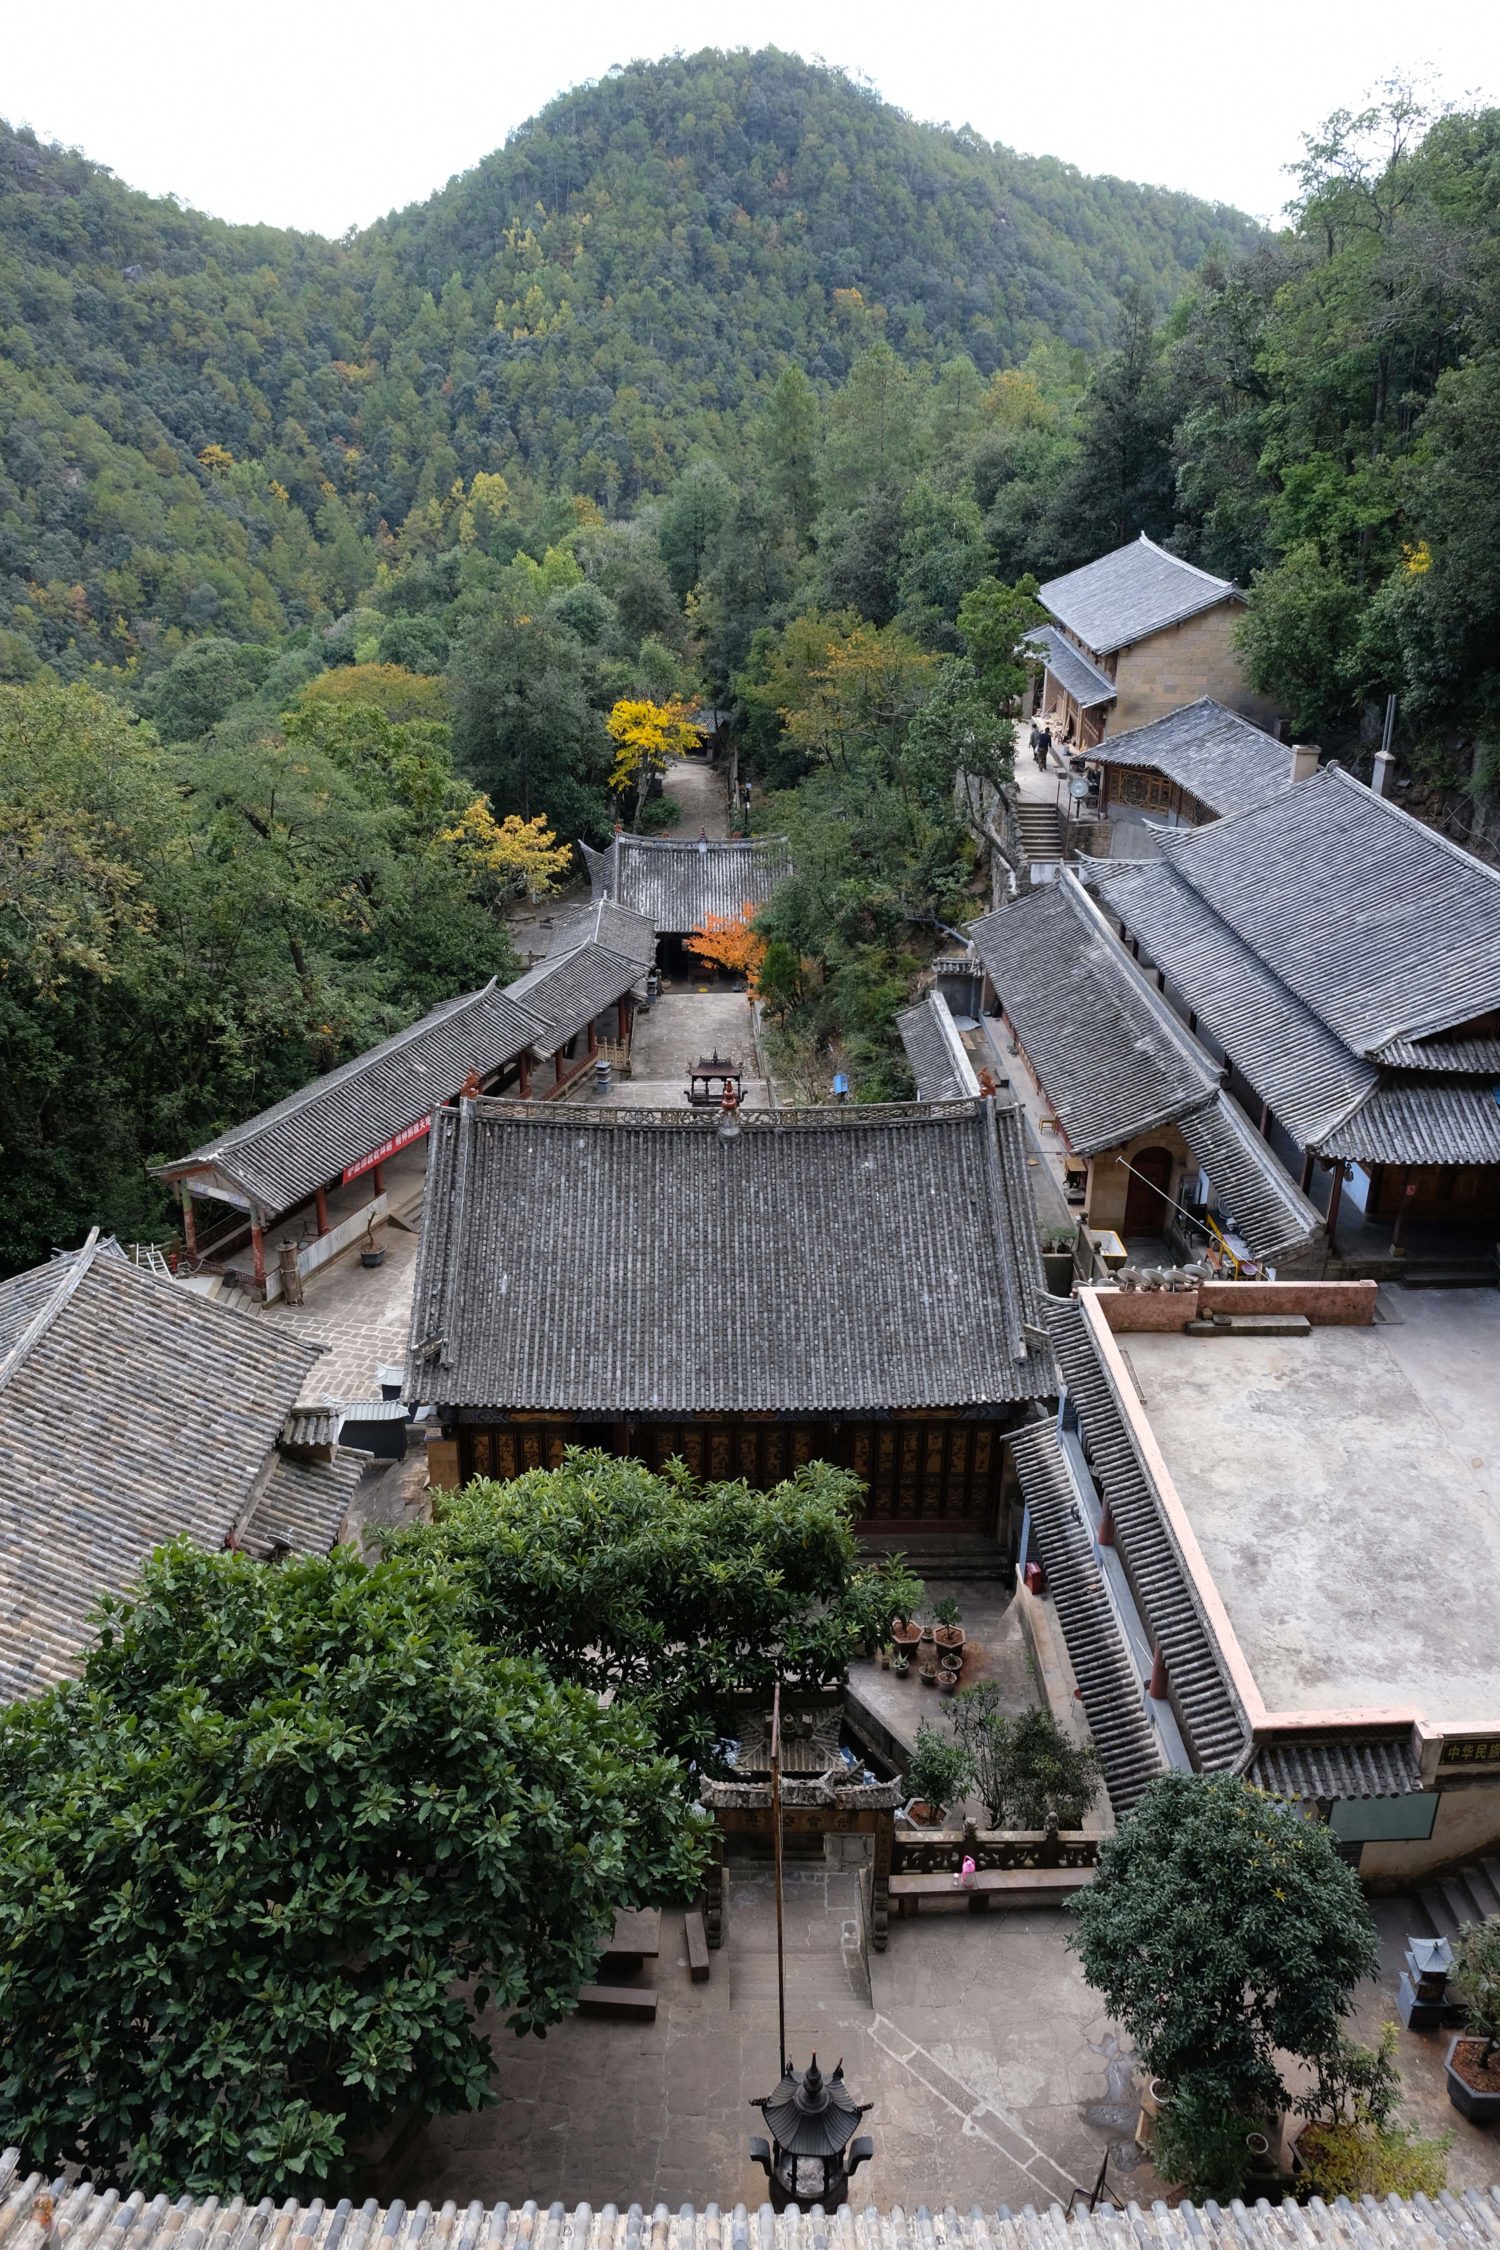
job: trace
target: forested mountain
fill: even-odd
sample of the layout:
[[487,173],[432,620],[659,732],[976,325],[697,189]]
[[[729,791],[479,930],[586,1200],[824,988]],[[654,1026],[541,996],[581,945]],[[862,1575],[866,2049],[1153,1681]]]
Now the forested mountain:
[[697,444],[725,448],[790,358],[818,382],[838,382],[864,347],[883,336],[908,365],[930,367],[961,351],[986,375],[1045,339],[1087,349],[1107,343],[1131,281],[1164,311],[1211,243],[1244,240],[1249,224],[1232,211],[995,149],[972,137],[913,123],[838,73],[779,54],[708,53],[628,69],[555,102],[496,155],[428,201],[341,245],[266,228],[229,226],[132,191],[85,159],[0,131],[0,677],[148,657],[197,632],[260,639],[347,609],[412,515],[481,471],[616,508],[663,489]]
[[658,825],[672,814],[621,767],[629,743],[669,738],[696,699],[729,708],[757,823],[791,838],[796,873],[749,931],[780,1075],[815,1101],[844,1070],[862,1099],[910,1091],[893,1023],[931,953],[988,895],[956,783],[1007,778],[1037,580],[1144,532],[1248,587],[1244,661],[1296,731],[1358,767],[1393,695],[1402,800],[1466,839],[1500,832],[1500,111],[1428,116],[1400,85],[1309,137],[1292,223],[1271,237],[1198,206],[1019,160],[907,122],[843,79],[781,58],[705,56],[627,71],[560,103],[445,194],[344,244],[223,226],[133,195],[90,165],[12,137],[0,167],[0,881],[0,1266],[26,1263],[93,1224],[164,1240],[173,1218],[145,1172],[458,989],[512,966],[506,908],[624,815]]

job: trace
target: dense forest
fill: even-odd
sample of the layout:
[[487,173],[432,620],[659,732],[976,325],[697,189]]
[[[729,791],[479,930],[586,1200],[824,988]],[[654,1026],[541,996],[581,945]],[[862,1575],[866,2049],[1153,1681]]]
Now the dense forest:
[[511,967],[507,904],[617,817],[615,706],[710,699],[731,709],[758,826],[791,835],[798,874],[759,921],[761,989],[789,1079],[819,1097],[838,1067],[871,1099],[908,1090],[892,1022],[927,957],[978,908],[984,884],[954,784],[1005,777],[1037,580],[1145,531],[1250,588],[1244,660],[1296,729],[1358,764],[1393,693],[1407,799],[1467,834],[1499,772],[1500,112],[1427,116],[1401,86],[1310,135],[1284,230],[912,125],[836,75],[777,56],[704,56],[629,70],[562,101],[433,201],[343,244],[222,226],[133,195],[90,164],[14,137],[0,149],[0,680],[0,1256],[14,1267],[94,1222],[159,1237],[171,1220],[142,1171],[466,984]]
[[149,655],[205,630],[259,638],[342,612],[377,569],[423,537],[429,510],[478,472],[589,498],[611,512],[664,489],[697,446],[723,444],[792,358],[817,382],[841,381],[864,346],[882,335],[914,367],[965,351],[986,376],[1046,338],[1087,350],[1107,342],[1127,283],[1140,280],[1164,311],[1211,244],[1247,238],[1238,214],[914,124],[841,75],[779,54],[706,54],[621,71],[552,105],[485,163],[430,200],[344,243],[227,224],[130,192],[96,164],[0,129],[0,633],[0,677],[37,657],[63,666]]

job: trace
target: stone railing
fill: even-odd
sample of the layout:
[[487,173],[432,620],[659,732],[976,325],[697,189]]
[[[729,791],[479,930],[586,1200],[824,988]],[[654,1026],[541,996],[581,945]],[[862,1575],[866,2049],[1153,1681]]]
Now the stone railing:
[[892,1873],[957,1873],[965,1856],[971,1856],[981,1871],[1023,1870],[1034,1868],[1088,1868],[1097,1865],[1100,1838],[1078,1832],[983,1831],[968,1825],[958,1829],[938,1830],[897,1829],[894,1837]]

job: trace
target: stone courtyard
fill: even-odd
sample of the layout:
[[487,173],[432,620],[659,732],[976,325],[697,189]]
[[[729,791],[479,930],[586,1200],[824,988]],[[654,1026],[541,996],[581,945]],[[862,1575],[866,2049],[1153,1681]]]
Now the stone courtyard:
[[[1047,2205],[1091,2184],[1109,2145],[1138,2163],[1129,2135],[1135,2115],[1112,2030],[1064,1946],[1065,1918],[1052,1910],[977,1918],[940,1912],[894,1929],[886,1955],[863,1955],[857,1876],[849,1869],[787,1868],[787,2041],[799,2067],[815,2049],[825,2069],[841,2058],[855,2099],[871,2102],[875,2157],[856,2182],[856,2202]],[[496,2108],[428,2125],[378,2185],[405,2198],[607,2203],[760,2202],[764,2177],[748,2162],[748,2136],[761,2125],[751,2100],[770,2092],[778,2077],[774,1905],[768,1869],[735,1863],[726,1938],[705,1985],[690,1982],[680,1916],[663,1915],[656,2023],[646,2026],[572,2017],[541,2040],[513,2040],[494,2019]],[[1133,2174],[1123,2192],[1143,2192]]]

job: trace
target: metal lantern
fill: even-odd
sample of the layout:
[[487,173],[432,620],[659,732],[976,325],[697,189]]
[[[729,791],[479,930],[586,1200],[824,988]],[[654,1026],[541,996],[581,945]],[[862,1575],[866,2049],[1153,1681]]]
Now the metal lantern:
[[844,2084],[841,2061],[828,2078],[819,2070],[815,2054],[804,2073],[787,2066],[781,2083],[772,2094],[757,2101],[771,2138],[752,2137],[750,2155],[767,2172],[774,2210],[783,2211],[790,2203],[805,2209],[817,2205],[830,2212],[847,2201],[849,2180],[855,2170],[873,2155],[873,2139],[856,2131],[860,2119],[873,2104],[856,2104]]

